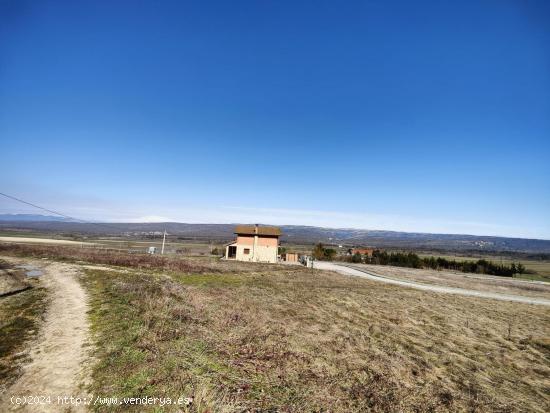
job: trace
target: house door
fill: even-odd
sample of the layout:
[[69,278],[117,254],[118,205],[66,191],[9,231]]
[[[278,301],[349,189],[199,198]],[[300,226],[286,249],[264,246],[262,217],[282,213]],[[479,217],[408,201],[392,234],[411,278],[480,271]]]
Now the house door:
[[235,259],[236,257],[237,251],[237,247],[235,246],[229,246],[228,249],[228,259]]

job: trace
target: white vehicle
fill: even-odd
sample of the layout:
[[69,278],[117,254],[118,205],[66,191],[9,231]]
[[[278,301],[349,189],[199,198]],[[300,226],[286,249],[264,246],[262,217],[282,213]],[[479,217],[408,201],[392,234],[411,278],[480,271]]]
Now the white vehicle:
[[156,254],[157,252],[157,247],[149,246],[151,247],[148,247],[147,253],[150,254]]

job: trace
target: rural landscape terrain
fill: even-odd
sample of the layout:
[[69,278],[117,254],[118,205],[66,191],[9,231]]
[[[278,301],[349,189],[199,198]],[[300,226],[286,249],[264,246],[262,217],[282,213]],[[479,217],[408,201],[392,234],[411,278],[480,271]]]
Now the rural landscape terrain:
[[[28,394],[70,394],[80,399],[47,406],[45,411],[155,411],[180,412],[305,411],[442,412],[446,411],[545,412],[550,406],[550,283],[545,282],[549,264],[544,254],[528,252],[491,251],[492,256],[524,263],[530,274],[507,277],[449,271],[354,263],[345,255],[343,246],[333,262],[320,261],[312,268],[296,265],[251,263],[220,260],[222,238],[202,239],[169,235],[165,256],[145,254],[146,247],[161,241],[157,236],[118,234],[78,232],[69,237],[65,231],[39,228],[44,224],[12,224],[0,238],[0,253],[3,295],[0,313],[3,339],[0,352],[1,410],[32,410],[32,405],[14,405],[8,398]],[[315,239],[308,244],[283,243],[284,248],[312,254]],[[467,259],[462,249],[451,254],[446,256]],[[154,404],[143,404],[156,397]]]
[[[453,251],[482,254],[488,252],[522,252],[532,254],[543,253],[550,254],[550,240],[452,234],[434,234],[371,230],[314,227],[310,226],[282,225],[281,228],[283,232],[282,241],[293,244],[309,244],[317,242],[338,245],[373,245],[383,248],[388,247],[410,249],[424,249],[438,251]],[[233,235],[234,224],[191,224],[175,222],[159,223],[118,223],[107,226],[94,223],[73,221],[58,217],[45,215],[17,214],[0,214],[0,231],[20,231],[24,234],[38,231],[42,233],[59,234],[82,240],[82,237],[113,234],[118,236],[122,233],[131,237],[159,236],[164,230],[181,240],[210,241],[214,240],[229,241]]]
[[106,0],[0,0],[0,413],[550,413],[550,0],[460,1],[416,0],[287,1]]

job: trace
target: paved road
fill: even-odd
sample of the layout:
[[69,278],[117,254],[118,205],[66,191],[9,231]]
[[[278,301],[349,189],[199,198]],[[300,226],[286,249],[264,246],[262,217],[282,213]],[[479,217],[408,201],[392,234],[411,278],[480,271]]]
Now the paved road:
[[314,264],[314,268],[333,271],[346,275],[362,277],[375,281],[428,291],[454,294],[477,297],[519,302],[524,303],[550,306],[550,300],[528,297],[517,295],[503,294],[481,291],[450,287],[424,284],[410,281],[399,280],[384,276],[377,275],[366,271],[353,268],[340,264],[316,261]]

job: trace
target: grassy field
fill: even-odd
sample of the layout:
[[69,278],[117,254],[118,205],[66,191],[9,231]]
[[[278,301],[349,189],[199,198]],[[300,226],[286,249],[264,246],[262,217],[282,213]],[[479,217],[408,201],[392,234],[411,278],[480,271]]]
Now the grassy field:
[[[90,296],[89,318],[93,335],[95,361],[89,390],[92,394],[107,396],[194,398],[190,407],[158,406],[149,411],[226,412],[364,412],[445,412],[449,411],[546,412],[550,407],[550,311],[547,307],[423,292],[296,266],[268,265],[220,261],[207,256],[185,258],[127,254],[108,250],[36,245],[32,246],[0,246],[0,254],[60,260],[78,266],[84,275],[79,278]],[[2,337],[11,337],[3,343],[2,372],[7,377],[15,377],[22,361],[17,358],[34,333],[47,299],[41,289],[32,289],[37,296],[17,294],[17,301],[2,301]],[[144,411],[143,406],[121,406],[95,406],[96,411]]]
[[[45,290],[39,286],[38,281],[34,280],[35,287],[16,294],[0,298],[0,393],[18,378],[21,373],[21,367],[28,359],[27,346],[37,336],[39,325],[47,306],[47,295]],[[1,267],[7,267],[7,263],[0,261]]]
[[[406,412],[451,411],[546,412],[550,407],[548,380],[550,373],[550,312],[544,307],[426,293],[297,267],[250,265],[242,263],[229,263],[222,269],[206,262],[190,271],[118,270],[87,269],[84,283],[91,295],[91,320],[98,351],[95,355],[99,360],[93,374],[92,393],[106,395],[191,397],[195,400],[188,411],[201,412],[273,411],[296,412],[402,411]],[[117,410],[111,406],[97,409],[104,411]]]
[[424,269],[419,269],[382,265],[358,264],[348,263],[347,266],[354,268],[384,277],[404,281],[410,281],[426,285],[431,285],[442,286],[493,293],[515,295],[535,298],[550,299],[550,283],[535,283],[517,278],[458,272],[459,271]]

